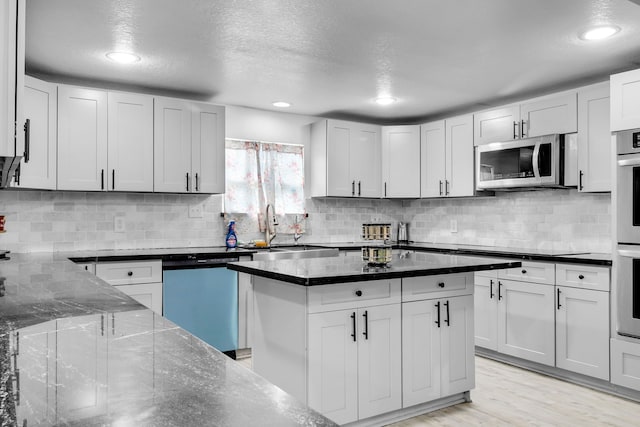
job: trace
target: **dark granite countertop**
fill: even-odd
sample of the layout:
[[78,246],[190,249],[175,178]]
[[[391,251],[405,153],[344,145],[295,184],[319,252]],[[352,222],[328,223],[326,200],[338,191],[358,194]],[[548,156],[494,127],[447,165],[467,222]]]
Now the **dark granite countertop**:
[[305,286],[383,279],[456,273],[516,267],[521,265],[521,261],[492,258],[467,256],[452,254],[441,254],[422,252],[396,251],[389,267],[369,267],[362,260],[361,253],[349,252],[341,256],[334,257],[270,261],[251,261],[227,264],[228,269],[274,279]]
[[221,426],[267,425],[287,426],[304,425],[336,425],[270,383],[164,318],[155,314],[113,287],[70,262],[65,254],[10,254],[10,260],[0,261],[0,383],[0,425],[73,425],[92,426],[115,425],[176,426],[212,425]]

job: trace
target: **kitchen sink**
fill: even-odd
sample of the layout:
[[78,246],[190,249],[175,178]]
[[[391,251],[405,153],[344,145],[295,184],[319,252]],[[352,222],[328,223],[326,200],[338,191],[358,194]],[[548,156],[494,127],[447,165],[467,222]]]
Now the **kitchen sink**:
[[290,246],[286,247],[273,247],[268,250],[255,253],[252,258],[255,261],[269,261],[287,259],[316,258],[319,257],[333,257],[338,256],[339,252],[338,248],[323,248],[308,246]]

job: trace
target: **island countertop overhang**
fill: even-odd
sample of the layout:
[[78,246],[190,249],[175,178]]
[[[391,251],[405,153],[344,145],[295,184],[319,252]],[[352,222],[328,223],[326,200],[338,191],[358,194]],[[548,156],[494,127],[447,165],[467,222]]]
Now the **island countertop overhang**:
[[304,286],[310,286],[387,279],[449,274],[520,267],[522,261],[493,258],[443,254],[437,253],[395,253],[389,266],[368,266],[358,254],[348,253],[337,257],[288,260],[236,262],[227,264],[227,268],[239,272]]

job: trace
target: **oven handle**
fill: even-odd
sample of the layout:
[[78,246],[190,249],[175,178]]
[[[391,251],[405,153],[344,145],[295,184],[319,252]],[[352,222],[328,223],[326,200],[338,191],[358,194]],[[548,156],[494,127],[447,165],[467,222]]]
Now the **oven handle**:
[[534,145],[533,158],[532,157],[534,175],[536,178],[540,178],[539,163],[539,157],[540,145],[541,144],[537,143]]
[[632,154],[621,156],[617,156],[619,157],[617,161],[618,166],[640,166],[640,153],[636,154]]
[[618,245],[617,253],[621,256],[624,257],[636,258],[640,258],[640,246],[630,245]]

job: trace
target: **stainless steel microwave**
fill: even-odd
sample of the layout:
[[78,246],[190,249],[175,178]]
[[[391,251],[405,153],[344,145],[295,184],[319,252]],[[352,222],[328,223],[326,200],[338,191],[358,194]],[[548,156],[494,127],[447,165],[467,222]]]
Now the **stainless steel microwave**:
[[481,190],[487,190],[514,189],[526,187],[561,187],[565,186],[564,177],[564,164],[565,160],[564,147],[564,135],[554,134],[513,141],[492,143],[478,146],[476,150],[476,161],[475,165],[476,177],[476,189]]

